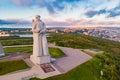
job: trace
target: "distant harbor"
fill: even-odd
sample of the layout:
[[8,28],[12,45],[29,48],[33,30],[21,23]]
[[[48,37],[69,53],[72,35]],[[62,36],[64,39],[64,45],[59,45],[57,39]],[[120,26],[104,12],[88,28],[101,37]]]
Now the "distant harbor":
[[33,37],[33,35],[31,34],[11,34],[9,35],[14,36],[25,37]]
[[0,37],[7,37],[12,36],[25,37],[33,37],[33,35],[31,34],[10,34],[3,32],[5,33],[0,33]]
[[[0,36],[1,37],[5,37],[12,36],[25,37],[33,37],[33,34],[5,34],[7,35]],[[49,37],[47,33],[46,35],[48,37]]]
[[33,35],[31,34],[18,34],[20,38],[21,37],[33,37]]

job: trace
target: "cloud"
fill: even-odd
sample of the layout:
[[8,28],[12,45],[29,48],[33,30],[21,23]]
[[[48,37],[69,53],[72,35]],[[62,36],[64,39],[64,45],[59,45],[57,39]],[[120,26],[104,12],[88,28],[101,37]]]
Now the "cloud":
[[12,0],[13,4],[17,5],[15,6],[24,7],[30,7],[37,6],[41,8],[44,8],[45,7],[48,11],[51,15],[52,14],[56,13],[56,10],[63,10],[64,9],[64,5],[63,7],[62,2],[58,2],[57,0]]
[[4,20],[0,19],[0,24],[30,24],[30,22],[28,21],[17,19],[12,19]]
[[118,6],[117,6],[113,9],[109,11],[107,12],[109,12],[109,16],[107,17],[113,17],[120,16],[120,5]]
[[92,10],[88,10],[85,14],[86,16],[91,17],[92,17],[98,13],[97,11]]
[[93,10],[89,10],[84,14],[89,17],[94,17],[92,16],[103,14],[111,12],[104,9],[97,11]]
[[[102,14],[108,11],[109,10],[109,12],[107,12],[111,15],[107,17],[113,17],[119,15],[119,13],[116,13],[116,12],[112,14],[111,14],[112,12],[110,10],[116,8],[116,9],[120,7],[117,6],[120,6],[119,3],[120,5],[120,0],[114,0],[116,1],[111,0],[107,1],[109,0],[100,1],[102,0],[93,0],[95,1],[91,0],[10,0],[13,4],[19,7],[24,7],[31,8],[36,6],[40,8],[41,10],[41,8],[45,8],[48,12],[50,15],[57,14],[58,14],[65,10],[68,5],[71,5],[72,6],[71,10],[80,7],[82,8],[79,8],[79,10],[82,9],[80,10],[84,9],[83,13],[84,12],[86,11],[85,15],[89,17],[92,17],[97,14]],[[87,9],[91,8],[91,10],[89,10]],[[111,5],[113,6],[110,6]]]
[[57,21],[53,21],[55,22],[46,22],[46,25],[49,26],[61,26],[59,27],[64,26],[70,26],[72,24],[62,21],[63,22]]
[[[95,16],[95,15],[100,15],[101,14],[109,13],[109,15],[107,17],[115,17],[120,15],[120,7],[118,9],[115,8],[111,10],[105,10],[105,9],[99,10],[99,11],[95,11],[95,10],[89,10],[85,13],[86,16],[91,17]],[[119,9],[119,10],[118,10]],[[118,11],[117,10],[118,10]]]
[[66,21],[58,21],[54,20],[51,18],[48,18],[44,19],[44,20],[47,26],[68,26],[72,25],[72,24]]
[[27,6],[31,6],[32,4],[32,0],[12,0],[12,2],[18,6],[23,6],[23,7]]
[[40,8],[44,8],[45,7],[48,11],[50,14],[54,14],[58,12],[58,11],[62,11],[66,6],[66,4],[70,4],[74,2],[81,1],[79,0],[12,0],[13,4],[17,5],[15,6],[24,7],[29,7],[38,6]]
[[89,0],[88,3],[86,2],[87,3],[86,6],[87,4],[86,8],[86,12],[84,13],[87,17],[91,18],[97,15],[106,14],[108,13],[109,15],[105,18],[109,17],[107,18],[111,17],[115,17],[120,15],[120,0],[103,0],[105,1],[99,0]]
[[[80,20],[75,20],[75,19],[67,19],[65,20],[66,23],[69,23],[71,26],[80,26],[80,25],[120,25],[120,22],[119,21],[115,21],[114,18],[109,18],[109,20],[108,19],[104,19],[105,16],[103,14],[102,15],[100,15],[103,18],[102,20],[98,20],[96,18],[95,19],[80,19]],[[107,16],[107,15],[106,16]],[[98,18],[98,17],[97,17]]]
[[[1,0],[5,3],[0,3],[1,6],[4,6],[4,4],[8,5],[5,7],[9,7],[8,3],[6,2],[12,3],[9,5],[16,8],[14,9],[18,9],[13,11],[15,13],[18,11],[17,10],[21,9],[21,13],[20,15],[23,17],[25,17],[25,15],[29,16],[33,16],[40,13],[43,19],[46,18],[51,18],[53,19],[45,20],[48,26],[49,25],[65,25],[65,26],[69,25],[73,25],[90,24],[105,24],[106,21],[106,24],[118,24],[118,22],[120,19],[120,0]],[[19,20],[18,19],[19,23],[23,21],[24,23],[24,20]],[[10,20],[13,22],[16,22],[18,20],[14,21]],[[12,12],[12,9],[11,10],[10,12]],[[5,10],[4,7],[3,10]],[[15,15],[19,15],[17,14],[15,14]],[[112,21],[107,21],[110,20]],[[28,13],[29,11],[29,15]],[[7,13],[6,15],[8,15]],[[13,17],[15,17],[14,15]],[[23,11],[25,12],[22,12]],[[4,16],[4,13],[3,14]],[[58,16],[55,16],[56,15]]]

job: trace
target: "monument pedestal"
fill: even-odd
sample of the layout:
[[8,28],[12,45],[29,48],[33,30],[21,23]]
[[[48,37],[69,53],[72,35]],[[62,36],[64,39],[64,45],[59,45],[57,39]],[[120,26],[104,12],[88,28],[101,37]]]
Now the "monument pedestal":
[[5,56],[5,53],[0,53],[0,56]]
[[2,47],[1,42],[0,44],[0,56],[5,56],[5,54]]
[[38,64],[50,63],[51,62],[50,58],[51,59],[50,55],[40,56],[35,56],[31,55],[30,58],[30,59],[35,65]]

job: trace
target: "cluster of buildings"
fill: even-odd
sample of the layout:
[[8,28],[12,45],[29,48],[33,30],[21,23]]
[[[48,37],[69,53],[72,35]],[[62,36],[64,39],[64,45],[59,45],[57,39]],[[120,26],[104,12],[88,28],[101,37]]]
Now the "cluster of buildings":
[[118,27],[114,28],[114,27],[107,28],[109,27],[90,27],[86,28],[56,28],[55,27],[54,32],[65,33],[69,33],[82,34],[93,36],[102,38],[111,40],[118,41],[120,42],[120,28]]
[[9,36],[11,35],[9,33],[4,31],[0,31],[0,37]]
[[104,28],[94,27],[95,28],[90,27],[92,28],[78,28],[74,29],[76,28],[71,29],[73,28],[64,29],[63,31],[68,33],[72,33],[83,34],[93,36],[107,39],[111,40],[118,41],[120,42],[120,28],[106,28],[102,27]]
[[19,36],[16,34],[20,34],[31,33],[31,30],[28,28],[0,28],[0,37],[4,37],[13,36]]

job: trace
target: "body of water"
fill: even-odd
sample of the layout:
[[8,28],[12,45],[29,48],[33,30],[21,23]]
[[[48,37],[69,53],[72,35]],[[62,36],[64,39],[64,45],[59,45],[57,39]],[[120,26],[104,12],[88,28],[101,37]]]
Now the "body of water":
[[31,34],[19,34],[19,37],[33,37],[33,35]]
[[[13,36],[25,37],[33,37],[33,34],[10,34]],[[47,37],[49,37],[47,33],[46,36]]]

